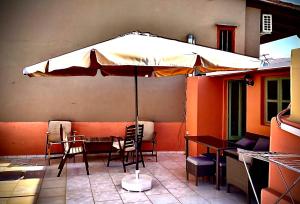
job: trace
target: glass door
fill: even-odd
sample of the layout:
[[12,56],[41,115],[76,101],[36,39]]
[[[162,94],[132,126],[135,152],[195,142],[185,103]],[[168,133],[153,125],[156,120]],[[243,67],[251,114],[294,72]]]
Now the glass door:
[[228,81],[228,139],[231,140],[237,140],[241,138],[246,132],[246,86],[244,82],[240,80],[232,80]]

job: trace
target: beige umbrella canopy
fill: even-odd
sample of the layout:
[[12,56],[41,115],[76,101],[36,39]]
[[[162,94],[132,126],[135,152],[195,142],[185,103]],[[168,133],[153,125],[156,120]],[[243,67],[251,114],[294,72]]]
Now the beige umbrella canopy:
[[[138,95],[137,76],[170,76],[182,74],[192,74],[196,68],[202,72],[232,70],[251,69],[260,67],[257,59],[240,55],[229,53],[214,49],[198,46],[158,37],[145,33],[134,32],[82,49],[57,57],[48,60],[23,69],[23,74],[32,77],[37,77],[42,76],[46,77],[57,76],[95,76],[99,68],[103,76],[113,75],[118,76],[135,76],[135,108],[136,112],[135,123],[137,127],[138,121]],[[142,191],[139,186],[148,184],[149,186],[143,190],[151,188],[151,178],[145,178],[138,181],[129,176],[129,178],[123,178],[122,183],[123,188],[130,180],[128,190],[134,190]],[[138,178],[138,162],[136,162],[136,174]],[[138,152],[135,153],[136,157],[138,157]],[[135,135],[137,139],[137,128]]]
[[141,76],[169,76],[181,74],[190,74],[196,69],[202,72],[249,69],[259,68],[259,61],[258,59],[205,47],[185,43],[173,40],[163,38],[144,33],[133,32],[119,37],[66,54],[48,60],[26,68],[23,70],[23,74],[30,76],[95,76],[99,68],[101,71],[102,75],[133,76],[134,72],[133,67],[138,67],[138,75]]
[[[23,74],[32,77],[37,77],[41,76],[45,77],[58,76],[95,76],[99,68],[103,76],[113,75],[118,76],[135,76],[135,101],[136,115],[135,122],[137,127],[138,117],[138,105],[137,76],[170,76],[182,74],[189,74],[193,73],[195,69],[205,72],[227,70],[238,70],[259,68],[259,60],[253,58],[195,45],[193,45],[177,41],[163,38],[144,33],[133,32],[95,45],[66,54],[62,55],[23,69]],[[138,161],[135,169],[138,169]]]

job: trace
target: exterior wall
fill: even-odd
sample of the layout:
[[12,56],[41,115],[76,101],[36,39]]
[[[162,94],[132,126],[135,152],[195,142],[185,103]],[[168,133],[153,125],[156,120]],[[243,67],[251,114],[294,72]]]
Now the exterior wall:
[[[299,143],[300,145],[300,138],[294,135],[284,131],[279,128],[274,117],[271,122],[271,132],[270,147],[270,151],[275,152],[300,154]],[[263,189],[261,195],[263,204],[274,203],[282,193],[286,191],[286,189],[276,165],[270,165],[269,174],[269,185],[267,189]],[[284,168],[281,168],[283,174],[289,186],[300,176],[296,173],[291,171]],[[300,184],[298,183],[291,192],[296,204],[297,203],[300,202]]]
[[[187,83],[187,103],[186,108],[187,112],[186,121],[186,129],[190,135],[209,135],[214,136],[220,138],[222,137],[222,118],[223,110],[222,112],[223,94],[223,79],[219,78],[201,77],[189,77]],[[197,145],[193,142],[190,142],[189,146],[190,148],[190,155],[196,155],[203,152],[207,149],[201,145]]]
[[264,77],[266,77],[270,74],[265,75],[257,74],[253,76],[254,82],[254,86],[249,86],[247,87],[247,91],[246,120],[246,128],[247,132],[249,132],[266,136],[270,137],[270,128],[269,124],[265,124],[264,121]]
[[289,71],[276,71],[272,72],[265,72],[257,73],[253,75],[254,82],[254,86],[248,86],[247,89],[246,122],[246,131],[249,132],[266,136],[270,136],[270,124],[266,124],[264,121],[264,87],[265,89],[264,83],[264,79],[267,77],[288,77],[289,75]]
[[[30,78],[26,76],[20,76],[20,79],[12,82],[9,81],[21,75],[21,69],[17,72],[13,72],[6,77],[2,74],[0,78],[7,82],[7,88],[5,91],[5,85],[1,86],[1,100],[0,121],[33,122],[45,121],[56,119],[65,119],[73,121],[92,122],[107,122],[134,121],[135,107],[134,81],[133,77],[103,77],[99,76],[93,77],[75,77],[53,78]],[[178,76],[176,77],[152,78],[138,78],[138,85],[139,113],[141,120],[145,120],[171,122],[179,122],[184,121],[185,95],[185,76]]]
[[223,78],[218,78],[200,77],[199,80],[199,86],[198,95],[199,93],[198,102],[198,135],[211,135],[222,139],[222,123],[223,109],[222,111],[223,105]]
[[[270,151],[275,152],[285,153],[300,154],[300,137],[285,131],[278,127],[277,123],[274,117],[271,122]],[[299,122],[300,114],[299,103],[300,99],[299,90],[299,85],[300,63],[299,59],[300,53],[300,48],[292,51],[291,78],[291,114],[288,120],[292,120],[294,123],[293,125],[299,128],[300,124]],[[263,204],[271,203],[275,203],[280,196],[286,191],[285,185],[281,179],[281,175],[276,165],[272,164],[269,170],[269,183],[268,188],[262,190],[261,199]],[[280,168],[288,186],[291,186],[296,180],[299,176],[297,173],[284,168]],[[291,194],[294,200],[293,203],[300,203],[300,183],[297,183],[291,192]],[[279,203],[291,203],[287,195],[285,201]]]
[[[30,155],[45,154],[45,146],[46,138],[45,134],[48,126],[47,122],[0,122],[0,133],[2,142],[0,144],[0,156],[15,155]],[[184,141],[185,123],[175,122],[160,122],[155,124],[155,130],[157,133],[157,149],[160,151],[184,151]],[[72,125],[72,129],[77,130],[78,134],[82,134],[88,137],[97,136],[108,136],[113,135],[120,136],[124,136],[125,130],[125,126],[129,124],[129,122],[74,122]]]
[[[136,30],[144,32],[149,32],[169,38],[185,41],[187,33],[193,33],[196,37],[199,44],[211,47],[216,47],[216,23],[226,23],[239,25],[236,34],[237,53],[244,53],[245,47],[245,15],[246,1],[242,0],[215,1],[201,0],[175,1],[171,0],[163,1],[158,0],[148,1],[129,0],[125,1],[108,0],[102,1],[93,0],[88,2],[76,0],[72,1],[44,0],[46,1],[26,0],[21,2],[17,0],[6,0],[1,3],[0,12],[2,16],[0,22],[2,31],[0,35],[1,52],[0,59],[0,93],[2,100],[0,100],[0,121],[38,122],[56,118],[65,118],[75,121],[106,121],[115,122],[132,120],[133,116],[133,79],[124,78],[78,77],[72,78],[30,79],[22,75],[22,68],[59,55],[97,43],[104,41],[119,35]],[[172,82],[163,79],[155,85],[156,79],[140,79],[140,93],[143,94],[143,89],[150,91],[140,97],[140,104],[143,120],[168,121],[181,121],[184,114],[185,86],[182,79],[176,79]],[[169,82],[170,86],[164,89],[160,87],[165,87]],[[172,107],[172,111],[164,111]]]
[[260,9],[253,8],[249,7],[247,7],[246,10],[246,22],[245,41],[245,54],[249,56],[258,57],[259,57],[260,53],[259,54],[260,42],[260,17],[261,13]]
[[[187,131],[189,135],[198,135],[198,116],[199,108],[198,104],[199,96],[199,77],[189,77],[187,80],[187,88],[186,93],[187,97],[186,106],[186,131]],[[198,154],[197,146],[194,142],[190,142],[189,144],[190,150],[189,154],[194,156]]]
[[[289,77],[289,71],[280,70],[282,71],[255,72],[251,73],[254,81],[254,86],[246,86],[246,132],[248,132],[266,136],[270,136],[270,124],[266,124],[264,121],[264,88],[265,90],[264,83],[265,78],[270,77]],[[211,134],[219,134],[219,137],[226,139],[228,138],[228,80],[240,80],[244,78],[244,74],[236,74],[238,75],[225,76],[203,77],[205,78],[214,79],[219,81],[211,84],[207,81],[202,80],[205,84],[199,84],[199,99],[198,106],[201,107],[201,105],[206,108],[205,101],[201,101],[200,99],[214,97],[218,97],[212,99],[209,103],[216,103],[216,107],[219,107],[218,114],[218,121],[222,121],[220,125],[217,121],[216,126],[222,132],[210,133]],[[203,110],[199,108],[199,115],[207,115],[208,110],[204,108]],[[207,132],[212,131],[216,131],[216,129],[213,130],[212,126],[207,126],[202,130],[206,130],[208,128]],[[205,96],[207,90],[210,90],[209,93],[215,93],[210,96]],[[217,102],[222,99],[221,105]],[[204,121],[207,119],[202,117]],[[201,129],[201,125],[197,128]],[[201,124],[201,123],[200,120],[198,124]]]
[[300,105],[299,107],[300,101],[300,94],[299,90],[300,84],[300,49],[294,49],[296,50],[292,50],[292,55],[291,78],[291,115],[290,120],[294,121],[295,122],[300,123]]
[[[185,41],[188,33],[194,34],[198,44],[210,47],[217,47],[216,30],[215,23],[221,23],[238,25],[236,32],[236,52],[245,54],[245,35],[246,1],[242,0],[215,1],[207,0],[170,0],[162,1],[158,0],[148,1],[129,0],[125,1],[109,0],[100,1],[94,0],[89,1],[71,0],[62,1],[56,0],[47,0],[43,1],[31,0],[20,1],[16,0],[3,0],[1,4],[0,11],[1,15],[0,22],[1,27],[0,38],[0,117],[1,125],[0,138],[7,137],[5,141],[12,145],[8,150],[8,154],[14,154],[11,148],[17,148],[16,152],[23,154],[29,149],[33,155],[43,151],[43,146],[39,150],[36,143],[43,144],[46,125],[47,121],[53,119],[66,119],[79,122],[112,122],[133,121],[134,108],[133,79],[129,78],[109,77],[105,78],[101,77],[44,78],[29,78],[22,75],[22,68],[56,56],[107,40],[121,34],[133,31],[149,32],[164,37]],[[139,79],[139,92],[140,120],[154,120],[160,124],[182,124],[185,118],[185,77],[180,77],[157,79]],[[160,131],[170,135],[178,135],[163,125]],[[159,148],[166,150],[181,149],[181,143],[178,147],[163,145]],[[34,138],[34,144],[27,144],[30,140]],[[20,143],[24,150],[19,151]]]

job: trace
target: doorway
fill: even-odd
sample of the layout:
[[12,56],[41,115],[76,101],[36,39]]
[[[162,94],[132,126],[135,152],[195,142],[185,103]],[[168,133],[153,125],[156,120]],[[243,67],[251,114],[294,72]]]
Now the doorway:
[[246,84],[241,80],[231,80],[229,81],[228,82],[228,139],[231,140],[237,140],[244,136],[246,132]]

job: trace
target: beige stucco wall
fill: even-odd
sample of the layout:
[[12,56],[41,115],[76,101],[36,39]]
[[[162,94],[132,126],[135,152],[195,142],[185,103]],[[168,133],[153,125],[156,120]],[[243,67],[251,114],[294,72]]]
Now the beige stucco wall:
[[297,123],[300,123],[300,105],[299,107],[300,101],[300,93],[299,89],[300,85],[300,48],[296,49],[293,49],[291,52],[291,115],[289,119]]
[[261,13],[260,9],[253,8],[251,7],[247,7],[246,10],[246,30],[245,35],[246,33],[245,40],[245,54],[249,56],[258,57],[259,57],[260,39],[260,17]]
[[[244,54],[245,48],[245,32],[246,0],[240,0],[146,0],[100,0],[42,0],[2,0],[0,10],[0,108],[0,121],[45,121],[56,118],[66,118],[78,121],[117,121],[132,120],[133,113],[133,78],[103,78],[99,77],[91,78],[86,77],[64,78],[29,78],[22,75],[22,68],[62,54],[113,38],[118,35],[137,30],[184,41],[188,33],[193,33],[196,37],[198,44],[216,48],[216,23],[222,23],[238,25],[236,33],[236,52]],[[146,79],[140,79],[140,111],[142,119],[150,119],[160,121],[179,121],[184,120],[185,94],[185,77],[174,77],[176,78]]]

